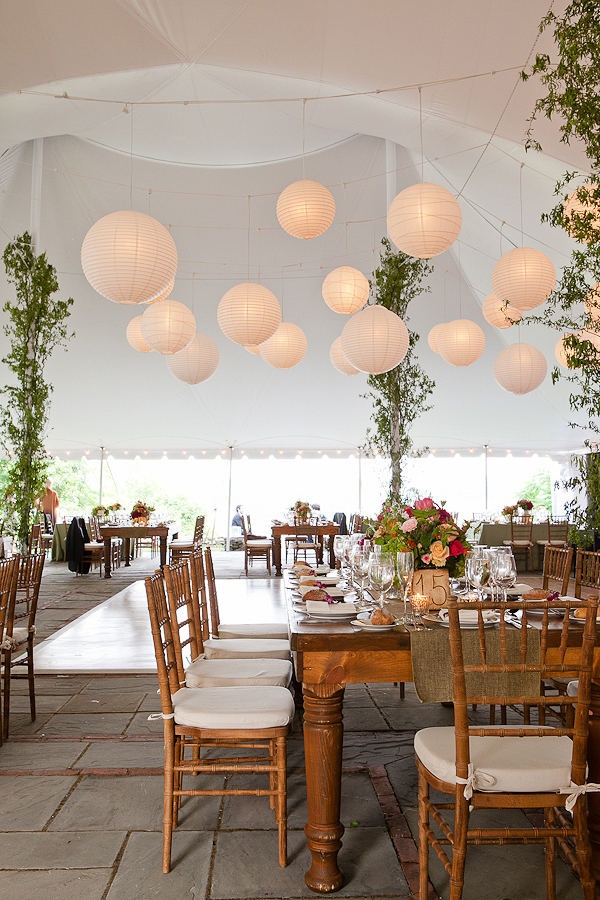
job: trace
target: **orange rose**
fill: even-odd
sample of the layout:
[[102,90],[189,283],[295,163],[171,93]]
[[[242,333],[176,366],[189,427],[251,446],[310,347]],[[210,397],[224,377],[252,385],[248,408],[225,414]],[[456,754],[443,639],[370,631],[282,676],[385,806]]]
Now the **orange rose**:
[[431,561],[436,567],[444,567],[449,556],[449,547],[444,547],[441,541],[434,541],[430,547]]

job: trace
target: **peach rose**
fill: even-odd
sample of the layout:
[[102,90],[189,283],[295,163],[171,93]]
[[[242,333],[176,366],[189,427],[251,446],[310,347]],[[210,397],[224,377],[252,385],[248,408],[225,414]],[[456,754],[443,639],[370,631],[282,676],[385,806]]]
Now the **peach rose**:
[[444,547],[441,541],[434,541],[430,547],[431,559],[433,565],[440,567],[444,567],[449,556],[449,547]]

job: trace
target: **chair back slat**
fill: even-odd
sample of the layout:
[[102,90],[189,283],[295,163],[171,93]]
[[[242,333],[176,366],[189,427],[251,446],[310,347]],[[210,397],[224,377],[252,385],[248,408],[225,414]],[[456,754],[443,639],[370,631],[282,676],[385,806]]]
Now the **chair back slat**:
[[573,547],[566,548],[551,546],[547,544],[544,549],[543,576],[543,589],[548,589],[551,582],[557,582],[559,586],[557,588],[562,596],[568,594],[568,587],[571,571],[573,555]]
[[218,637],[220,622],[220,618],[215,574],[211,548],[207,547],[205,550],[205,571],[210,613],[210,632],[214,637]]
[[200,515],[196,517],[193,540],[194,547],[201,545],[203,541],[203,537],[205,520],[205,515]]
[[16,588],[19,559],[18,555],[8,558],[0,559],[0,645],[4,641],[6,637],[12,635],[16,592]]
[[210,636],[210,615],[208,605],[205,571],[202,547],[199,547],[192,552],[188,558],[190,569],[191,583],[191,587],[194,603],[197,601],[199,612],[199,622],[202,641],[207,640]]
[[191,586],[190,569],[187,557],[164,566],[163,573],[166,587],[173,642],[178,666],[180,683],[185,681],[185,668],[203,652],[203,648],[199,618],[198,604],[194,600]]
[[564,517],[549,517],[547,523],[548,541],[552,544],[568,544],[568,539],[569,525],[568,518]]
[[600,553],[595,551],[588,551],[578,548],[576,558],[575,586],[574,593],[575,597],[581,598],[581,587],[589,587],[598,589],[600,585]]
[[17,573],[15,612],[15,620],[27,618],[29,630],[34,627],[45,559],[45,553],[39,553],[20,556]]
[[172,710],[171,698],[181,686],[177,661],[163,576],[160,571],[145,579],[145,586],[157,667],[162,709],[163,714],[170,714]]
[[533,523],[531,517],[513,517],[511,520],[511,541],[520,542],[532,542],[532,535]]

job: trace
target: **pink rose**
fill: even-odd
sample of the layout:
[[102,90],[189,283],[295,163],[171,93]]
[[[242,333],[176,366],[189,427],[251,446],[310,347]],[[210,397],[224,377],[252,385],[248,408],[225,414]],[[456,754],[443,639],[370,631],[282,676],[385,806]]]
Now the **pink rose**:
[[431,563],[432,557],[431,559],[431,554],[427,553],[423,554],[421,558],[423,563],[427,565]]
[[404,513],[405,511],[405,515],[409,517],[412,517],[413,513],[413,511],[411,507],[406,507]]
[[450,556],[461,556],[465,551],[464,547],[461,541],[457,539],[454,540],[449,543],[449,550]]
[[416,509],[421,510],[430,510],[434,508],[434,503],[432,499],[428,497],[421,499],[416,501],[414,505]]
[[440,522],[446,522],[450,520],[452,518],[449,512],[448,513],[445,509],[441,508],[439,511],[439,516]]
[[402,523],[401,528],[402,532],[407,533],[412,532],[418,526],[418,522],[416,518],[410,518]]

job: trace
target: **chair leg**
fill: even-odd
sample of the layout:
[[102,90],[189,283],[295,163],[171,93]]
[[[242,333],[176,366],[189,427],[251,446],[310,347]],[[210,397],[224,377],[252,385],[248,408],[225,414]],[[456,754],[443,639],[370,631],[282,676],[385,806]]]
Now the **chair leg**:
[[463,795],[461,786],[457,786],[455,809],[455,815],[453,835],[454,841],[452,852],[452,869],[450,877],[450,900],[461,900],[463,891],[467,843],[467,833],[469,817],[468,804]]
[[10,696],[11,680],[10,676],[11,666],[11,651],[5,651],[4,656],[4,677],[3,700],[3,719],[1,729],[4,740],[8,739],[9,733],[10,705]]
[[[174,795],[173,791],[174,785],[174,736],[165,734],[164,770],[163,828],[163,845],[162,870],[164,874],[169,873],[171,865],[171,850],[174,810]],[[169,722],[169,728],[174,728]]]
[[36,716],[35,678],[34,671],[33,648],[33,637],[30,633],[28,637],[27,660],[27,672],[29,691],[30,706],[31,720],[35,722]]
[[428,835],[429,827],[429,815],[428,810],[429,786],[422,774],[419,770],[418,781],[418,811],[419,851],[419,900],[428,900],[428,886],[429,878],[428,871],[429,849]]
[[[555,900],[556,896],[555,861],[555,857],[556,845],[553,837],[549,837],[544,840],[545,852],[546,895],[547,900]],[[552,809],[546,809],[544,812],[544,823],[545,827],[551,827],[555,817]]]
[[287,772],[286,749],[286,737],[280,737],[276,739],[274,753],[276,764],[276,770],[277,774],[276,779],[277,789],[275,811],[276,819],[278,826],[278,847],[279,865],[284,868],[287,864]]

